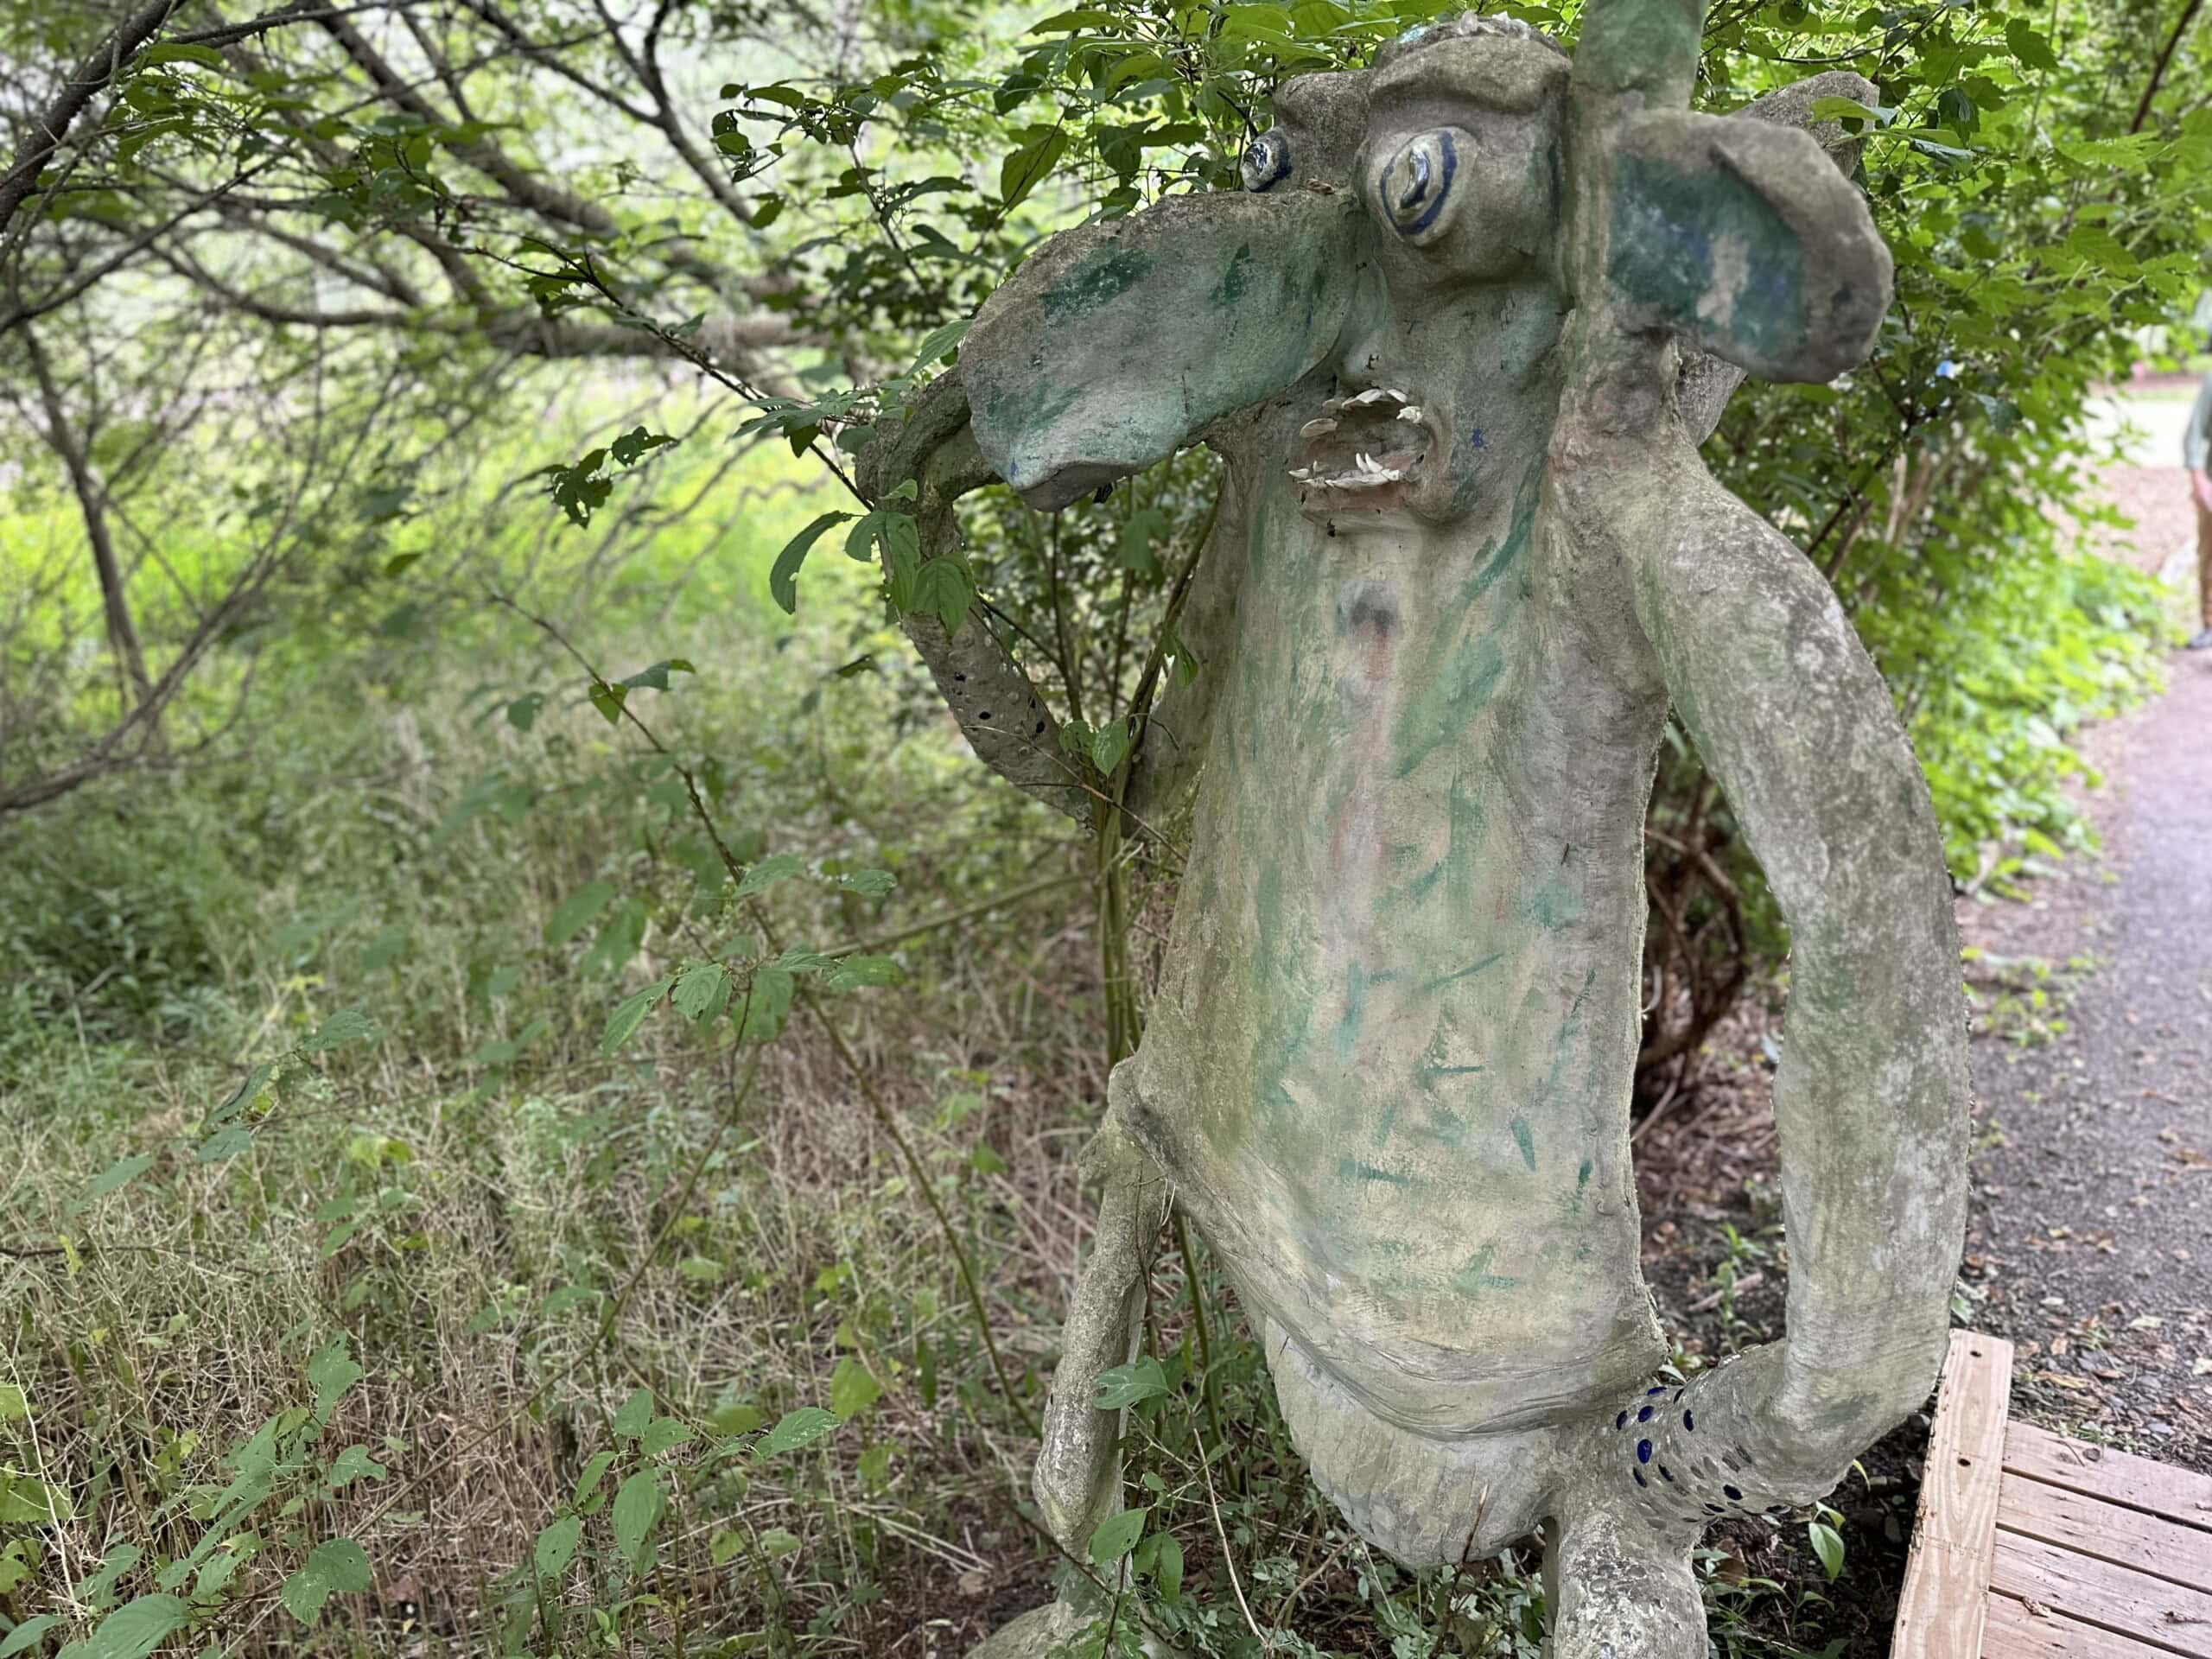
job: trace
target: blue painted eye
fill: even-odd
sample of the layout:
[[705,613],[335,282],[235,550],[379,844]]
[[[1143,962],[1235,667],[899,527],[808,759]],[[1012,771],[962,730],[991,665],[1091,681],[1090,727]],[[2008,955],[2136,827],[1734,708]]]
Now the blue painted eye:
[[1252,193],[1263,193],[1290,175],[1292,162],[1287,137],[1279,130],[1271,130],[1255,138],[1243,150],[1240,158],[1240,174],[1244,190]]
[[1617,1430],[1620,1429],[1624,1427],[1627,1421],[1627,1413],[1624,1411],[1617,1416],[1616,1424]]
[[1654,1414],[1654,1408],[1648,1405],[1640,1408],[1637,1414],[1637,1421],[1641,1422],[1649,1421]]
[[1413,138],[1402,147],[1385,169],[1378,185],[1382,207],[1400,234],[1414,238],[1436,226],[1448,202],[1457,170],[1459,146],[1451,130],[1439,130]]
[[1638,1463],[1649,1463],[1652,1458],[1654,1448],[1651,1441],[1646,1440],[1638,1441],[1637,1448],[1637,1456]]
[[1694,1417],[1691,1410],[1686,1408],[1682,1414],[1682,1423],[1686,1431],[1694,1431]]
[[1742,1494],[1738,1489],[1732,1484],[1726,1484],[1723,1489],[1725,1495],[1732,1501],[1741,1501]]

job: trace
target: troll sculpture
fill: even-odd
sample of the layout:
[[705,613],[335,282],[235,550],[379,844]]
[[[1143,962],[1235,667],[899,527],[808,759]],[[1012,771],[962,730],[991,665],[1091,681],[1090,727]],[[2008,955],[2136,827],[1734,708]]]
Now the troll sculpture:
[[[955,371],[865,458],[864,488],[915,480],[925,538],[950,545],[954,498],[995,477],[1047,512],[1199,441],[1225,457],[1224,496],[1180,629],[1202,671],[1164,702],[1144,734],[1130,799],[1149,810],[1197,779],[1192,849],[1141,1050],[1115,1071],[1091,1167],[1106,1183],[1098,1235],[1075,1294],[1034,1484],[1048,1522],[1075,1553],[1120,1502],[1119,1416],[1091,1404],[1097,1374],[1131,1357],[1142,1279],[1170,1193],[1201,1228],[1263,1340],[1282,1410],[1317,1482],[1362,1535],[1411,1566],[1479,1557],[1542,1528],[1557,1652],[1569,1659],[1702,1656],[1705,1630],[1690,1548],[1713,1517],[1813,1500],[1927,1393],[1940,1359],[1964,1219],[1965,1034],[1949,887],[1929,796],[1882,683],[1823,580],[1794,545],[1710,479],[1697,452],[1740,375],[1825,382],[1869,351],[1890,298],[1891,260],[1839,158],[1844,135],[1807,130],[1819,96],[1872,97],[1856,76],[1823,75],[1729,118],[1689,114],[1702,0],[1592,0],[1573,60],[1525,26],[1475,16],[1414,31],[1362,72],[1293,79],[1244,160],[1245,192],[1179,198],[1051,239],[982,310]],[[1628,1113],[1638,1039],[1644,812],[1670,706],[1719,782],[1788,918],[1793,949],[1786,1053],[1776,1079],[1789,1274],[1787,1336],[1677,1387],[1640,1266]],[[1027,789],[1082,813],[1049,711],[991,630],[912,618],[908,627],[982,758]]]

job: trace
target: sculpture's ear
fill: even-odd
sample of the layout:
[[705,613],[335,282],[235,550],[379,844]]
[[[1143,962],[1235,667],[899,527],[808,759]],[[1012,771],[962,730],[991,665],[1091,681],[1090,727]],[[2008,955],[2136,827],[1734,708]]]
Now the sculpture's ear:
[[961,364],[976,440],[990,464],[1030,505],[1049,512],[1172,454],[1208,425],[1294,383],[1319,363],[1337,342],[1355,285],[1350,270],[1357,207],[1349,194],[1298,189],[1268,194],[1175,196],[1135,217],[1084,226],[1052,238],[985,305],[963,344]]
[[1606,274],[1623,327],[1675,332],[1689,343],[1766,378],[1821,383],[1857,365],[1872,348],[1891,296],[1892,264],[1862,196],[1809,133],[1764,120],[1662,111],[1625,122],[1613,150],[1606,226]]

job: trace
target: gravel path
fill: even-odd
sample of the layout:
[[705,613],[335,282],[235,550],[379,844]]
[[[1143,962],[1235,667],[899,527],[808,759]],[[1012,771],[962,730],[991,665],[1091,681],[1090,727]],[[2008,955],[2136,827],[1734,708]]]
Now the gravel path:
[[2050,1041],[2021,1041],[2034,1012],[2017,1008],[1974,1044],[1975,1085],[1992,1144],[1979,1157],[1965,1281],[1983,1299],[1974,1322],[2017,1343],[2013,1408],[2017,1416],[2212,1471],[2212,652],[2173,657],[2169,692],[2141,711],[2086,737],[2107,786],[2088,805],[2110,855],[2101,866],[2082,861],[2029,905],[1978,909],[1964,918],[1968,939],[2002,961],[2095,962],[2063,1001],[2066,1028]]

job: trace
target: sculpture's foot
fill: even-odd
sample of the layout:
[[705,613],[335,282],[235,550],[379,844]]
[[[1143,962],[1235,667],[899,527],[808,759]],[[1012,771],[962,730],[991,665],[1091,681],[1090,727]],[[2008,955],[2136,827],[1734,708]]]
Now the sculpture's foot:
[[1703,1659],[1707,1652],[1707,1622],[1690,1554],[1695,1535],[1664,1535],[1607,1507],[1581,1511],[1550,1526],[1558,1535],[1548,1541],[1544,1574],[1552,1612],[1551,1659]]
[[1007,1624],[969,1650],[968,1659],[1043,1659],[1071,1639],[1088,1623],[1086,1617],[1063,1602],[1055,1601],[1034,1609]]
[[2209,626],[2195,634],[2186,644],[2185,649],[2191,651],[2212,650],[2212,626]]
[[1433,1440],[1385,1421],[1314,1363],[1297,1342],[1270,1320],[1264,1338],[1279,1403],[1313,1481],[1360,1535],[1409,1567],[1422,1567],[1486,1558],[1535,1529],[1556,1472],[1555,1433],[1550,1428],[1507,1432],[1452,1440]]

